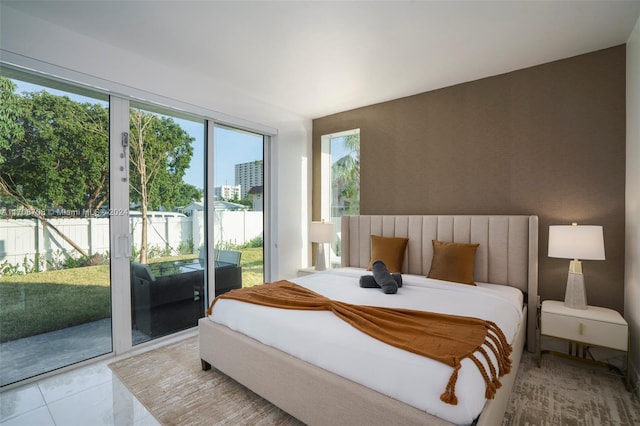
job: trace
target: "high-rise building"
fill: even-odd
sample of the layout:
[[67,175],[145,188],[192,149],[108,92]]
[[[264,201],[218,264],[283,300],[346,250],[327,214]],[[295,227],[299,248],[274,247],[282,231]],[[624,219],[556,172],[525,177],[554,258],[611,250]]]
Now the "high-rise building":
[[251,162],[243,163],[235,165],[235,184],[241,186],[241,199],[244,199],[251,188],[257,186],[263,186],[263,161],[261,160]]

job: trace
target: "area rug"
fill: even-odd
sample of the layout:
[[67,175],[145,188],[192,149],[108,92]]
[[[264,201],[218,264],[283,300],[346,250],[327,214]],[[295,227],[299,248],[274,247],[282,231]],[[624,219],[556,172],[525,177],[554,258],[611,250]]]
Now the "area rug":
[[[176,343],[108,365],[125,385],[162,425],[302,425],[302,423],[238,383],[216,370],[202,371],[197,338],[193,337]],[[626,391],[620,377],[609,374],[601,368],[547,355],[543,359],[542,369],[537,367],[535,354],[524,353],[507,411],[501,426],[549,426],[553,425],[616,426],[640,425],[640,401],[631,393]]]
[[109,366],[122,382],[162,425],[284,425],[303,425],[302,423],[235,381],[213,368],[207,371],[202,370],[199,355],[198,339],[194,337],[110,364]]
[[543,355],[540,369],[537,365],[537,355],[526,352],[523,355],[505,417],[502,426],[545,426],[549,425],[574,426],[633,426],[640,425],[640,402],[637,395],[627,391],[622,377],[606,368],[551,355]]

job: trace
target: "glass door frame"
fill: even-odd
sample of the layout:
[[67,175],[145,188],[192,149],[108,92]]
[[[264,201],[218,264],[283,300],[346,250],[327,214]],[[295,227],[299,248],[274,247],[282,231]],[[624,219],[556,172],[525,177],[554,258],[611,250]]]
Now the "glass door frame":
[[[9,388],[30,382],[110,356],[114,353],[113,310],[113,288],[111,280],[111,267],[96,264],[93,273],[81,274],[81,283],[87,287],[101,286],[109,296],[107,301],[100,298],[100,311],[105,310],[108,316],[96,318],[79,313],[82,320],[71,319],[69,323],[53,321],[54,328],[26,335],[6,342],[22,341],[21,346],[39,346],[35,351],[45,357],[42,363],[24,363],[21,355],[17,354],[15,365],[10,368],[11,374],[3,377],[2,389]],[[29,221],[35,219],[35,246],[28,247],[26,257],[35,254],[28,270],[26,259],[23,273],[31,275],[40,272],[46,273],[58,270],[62,273],[51,284],[60,287],[71,284],[74,280],[66,281],[66,272],[77,267],[78,263],[61,263],[61,257],[78,260],[91,255],[105,256],[113,251],[111,236],[111,218],[98,217],[98,205],[81,204],[71,208],[64,200],[60,209],[51,210],[47,213],[46,207],[41,207],[42,214],[25,213]],[[48,74],[35,72],[1,61],[2,76],[14,82],[16,95],[26,98],[30,94],[45,94],[52,99],[66,99],[65,105],[92,105],[103,109],[106,114],[95,118],[100,130],[99,146],[95,148],[103,156],[96,159],[101,167],[105,166],[110,178],[112,172],[109,155],[101,150],[111,151],[112,119],[111,97],[104,92],[91,87],[72,84],[60,78],[53,78]],[[92,337],[99,338],[96,342],[89,341],[84,345],[70,349],[66,340],[78,333],[87,333],[82,326],[96,324],[90,328]],[[54,225],[60,225],[59,218],[68,219],[70,226],[79,228],[79,232],[70,232],[64,223],[60,227],[59,236],[47,229],[47,219]],[[70,151],[78,150],[78,155],[83,155],[79,141],[63,136],[59,139],[75,144]],[[36,305],[43,302],[33,293],[24,292],[22,307],[28,295],[36,296],[26,302]],[[47,108],[53,114],[52,121],[64,122],[65,112],[58,116],[59,110]],[[36,115],[30,115],[31,111],[20,112],[26,122],[37,121]],[[53,287],[42,291],[54,295],[58,291]],[[63,159],[64,154],[54,151],[56,158]],[[6,355],[10,361],[14,349],[10,349]],[[84,299],[68,302],[82,305]],[[37,339],[46,342],[40,346]],[[109,122],[102,122],[103,116]],[[32,99],[42,99],[34,95]],[[108,198],[112,195],[109,189]],[[64,309],[70,311],[74,308]]]
[[[275,142],[277,138],[276,133],[266,133],[262,130],[247,126],[241,126],[232,122],[210,119],[206,123],[206,138],[205,145],[206,167],[206,176],[205,197],[208,214],[206,216],[206,233],[207,254],[212,252],[216,240],[214,235],[215,225],[214,185],[215,145],[214,129],[217,125],[244,131],[262,135],[263,139],[263,238],[263,276],[265,282],[270,282],[277,273],[276,254],[277,244],[271,235],[277,235],[276,200],[272,195],[275,181],[274,171],[278,169],[273,163],[275,156]],[[209,304],[214,298],[215,292],[215,274],[209,274],[205,281],[207,288],[207,300]],[[215,259],[211,256],[207,256],[207,271],[215,271]]]
[[131,244],[129,229],[129,148],[123,136],[129,134],[129,100],[111,95],[110,100],[110,171],[110,212],[127,212],[127,214],[112,214],[110,218],[111,274],[112,298],[112,331],[113,351],[116,356],[132,350],[131,307],[130,266]]
[[[128,149],[123,150],[121,137],[123,132],[129,133],[129,101],[142,102],[199,117],[206,121],[207,137],[205,142],[206,168],[206,182],[205,193],[207,209],[206,219],[208,244],[212,245],[213,219],[213,142],[213,128],[216,123],[264,135],[264,195],[265,199],[264,224],[264,278],[267,282],[277,275],[277,241],[272,237],[277,235],[277,195],[275,189],[277,181],[275,174],[277,167],[277,129],[275,128],[194,105],[72,70],[0,49],[0,63],[4,66],[49,80],[56,80],[82,88],[108,95],[110,100],[110,124],[109,147],[110,169],[110,208],[114,211],[128,211]],[[112,352],[88,361],[92,362],[110,356],[123,354],[132,350],[130,269],[129,264],[130,251],[129,216],[124,215],[112,215],[110,222],[112,313]],[[214,289],[213,277],[205,277],[208,288]],[[208,259],[209,267],[215,266],[214,259]],[[210,290],[208,297],[208,302],[212,299]]]

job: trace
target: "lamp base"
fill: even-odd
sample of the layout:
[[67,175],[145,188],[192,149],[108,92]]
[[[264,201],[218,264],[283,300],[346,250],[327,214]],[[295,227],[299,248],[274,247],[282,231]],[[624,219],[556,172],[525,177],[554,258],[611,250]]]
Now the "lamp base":
[[587,304],[586,291],[584,283],[584,277],[582,273],[577,273],[569,272],[568,277],[564,305],[573,309],[587,310]]
[[326,266],[324,250],[324,243],[319,243],[318,245],[316,261],[315,270],[318,271],[322,271],[326,270]]

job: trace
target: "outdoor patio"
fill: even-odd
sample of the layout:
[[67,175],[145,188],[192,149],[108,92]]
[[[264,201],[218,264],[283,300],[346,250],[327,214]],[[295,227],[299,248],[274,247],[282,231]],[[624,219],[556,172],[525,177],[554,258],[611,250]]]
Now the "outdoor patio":
[[[111,319],[105,319],[34,336],[15,340],[0,344],[0,387],[79,362],[105,354],[112,351],[111,338]],[[149,340],[149,337],[137,330],[133,330],[134,344]]]

